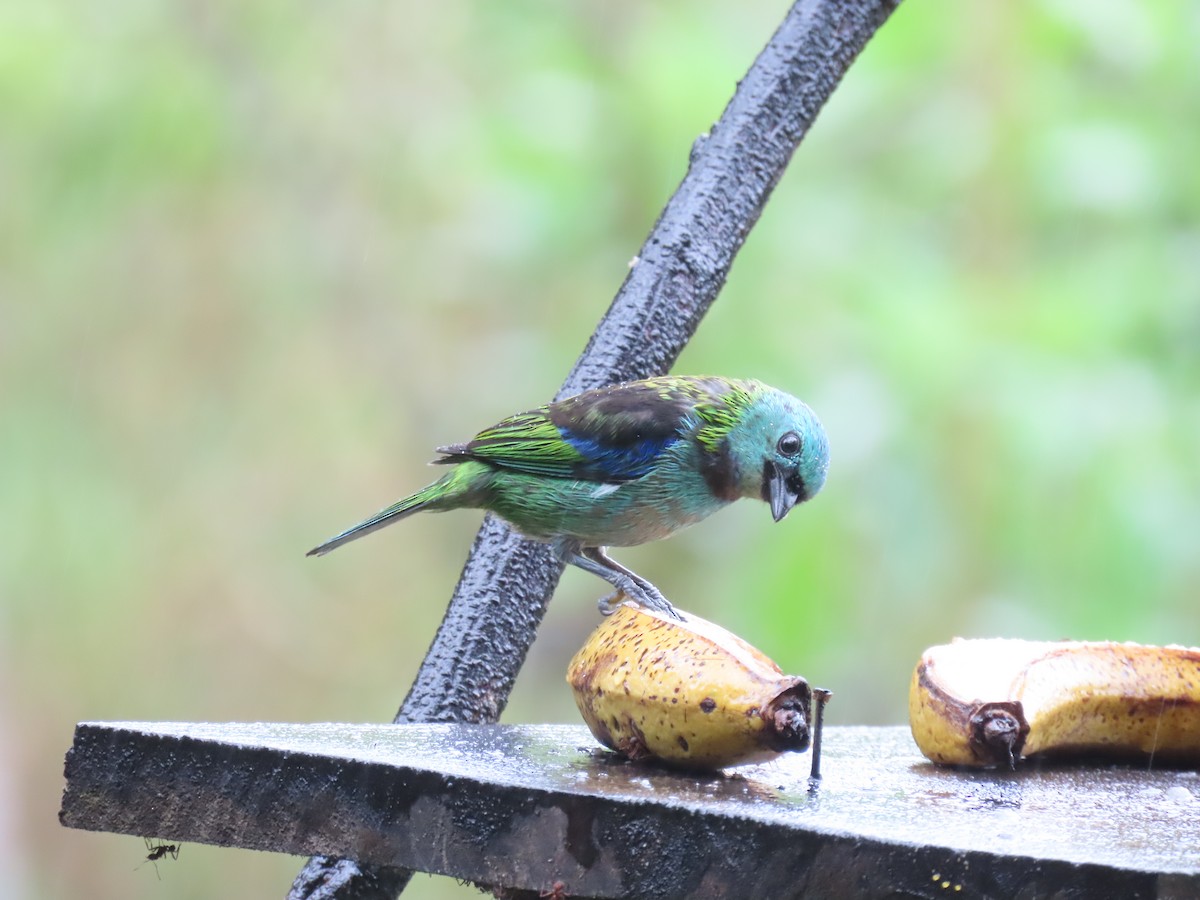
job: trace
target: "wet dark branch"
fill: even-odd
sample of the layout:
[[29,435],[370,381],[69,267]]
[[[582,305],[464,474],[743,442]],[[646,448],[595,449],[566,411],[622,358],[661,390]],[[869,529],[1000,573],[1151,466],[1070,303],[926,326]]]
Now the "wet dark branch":
[[[568,396],[589,388],[668,372],[723,285],[734,259],[805,133],[858,53],[900,0],[801,0],[793,5],[780,27],[741,82],[717,124],[692,145],[688,173],[658,219],[617,294],[557,396]],[[546,547],[522,540],[490,515],[478,534],[440,629],[395,720],[399,722],[493,722],[501,713],[563,569]],[[392,897],[408,882],[406,872],[314,857],[297,878],[290,895],[291,900],[373,900]]]

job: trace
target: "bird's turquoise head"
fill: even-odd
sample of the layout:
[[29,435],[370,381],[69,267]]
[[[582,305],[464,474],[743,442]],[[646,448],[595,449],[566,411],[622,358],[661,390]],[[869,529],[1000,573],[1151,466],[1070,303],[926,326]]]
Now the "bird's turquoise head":
[[757,444],[762,461],[757,494],[770,505],[774,521],[781,521],[794,506],[815,496],[825,484],[829,458],[828,440],[823,427],[813,411],[797,398],[771,389],[750,407],[746,416],[746,437]]
[[775,521],[781,521],[794,506],[815,496],[825,483],[829,457],[828,440],[823,427],[814,412],[798,398],[752,381],[752,388],[738,408],[720,430],[719,451],[706,475],[715,492],[728,496],[759,497],[768,503]]

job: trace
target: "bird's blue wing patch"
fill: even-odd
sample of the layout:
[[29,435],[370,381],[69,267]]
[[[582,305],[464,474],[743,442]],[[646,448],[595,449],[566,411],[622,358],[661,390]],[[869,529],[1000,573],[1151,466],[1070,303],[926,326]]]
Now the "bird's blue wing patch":
[[598,481],[623,481],[642,477],[651,471],[663,451],[678,439],[678,435],[649,437],[615,445],[605,441],[603,437],[576,434],[560,429],[564,440],[579,453],[581,460],[577,465],[575,476]]

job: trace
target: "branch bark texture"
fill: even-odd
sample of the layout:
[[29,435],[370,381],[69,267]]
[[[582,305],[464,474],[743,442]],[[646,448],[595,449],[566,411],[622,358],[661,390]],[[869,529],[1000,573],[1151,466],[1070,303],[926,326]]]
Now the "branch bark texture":
[[[805,133],[856,56],[898,4],[900,0],[798,0],[747,73],[718,122],[692,145],[688,172],[656,222],[616,296],[555,398],[563,398],[594,387],[667,373],[724,284],[733,261]],[[546,547],[523,539],[490,514],[480,529],[442,623],[395,722],[494,722],[500,716],[563,569]],[[410,872],[359,865],[353,861],[313,857],[297,877],[288,900],[387,900],[404,888]]]

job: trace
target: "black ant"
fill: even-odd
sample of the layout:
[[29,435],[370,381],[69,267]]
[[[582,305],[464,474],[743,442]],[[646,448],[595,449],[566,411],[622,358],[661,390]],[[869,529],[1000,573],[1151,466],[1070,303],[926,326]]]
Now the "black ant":
[[139,868],[147,862],[154,864],[156,874],[161,881],[161,875],[158,870],[157,861],[169,856],[173,859],[178,859],[181,846],[180,844],[153,844],[150,838],[143,838],[148,852],[145,860],[134,869]]

